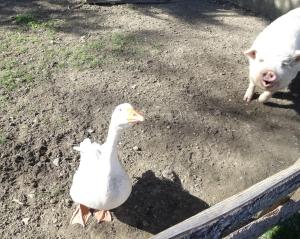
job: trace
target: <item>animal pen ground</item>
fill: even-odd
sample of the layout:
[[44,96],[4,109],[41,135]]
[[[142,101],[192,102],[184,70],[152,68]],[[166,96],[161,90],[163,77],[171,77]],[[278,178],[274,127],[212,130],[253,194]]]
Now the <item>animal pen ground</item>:
[[[4,229],[0,231],[1,238],[147,238],[199,212],[293,164],[299,156],[300,133],[299,128],[299,86],[294,82],[288,91],[278,93],[265,105],[252,101],[249,105],[241,101],[248,84],[248,63],[242,52],[250,46],[258,33],[267,25],[268,21],[220,1],[179,1],[167,4],[143,5],[119,5],[109,6],[83,5],[73,1],[8,1],[0,0],[0,70],[0,146],[1,192],[0,217]],[[145,115],[145,122],[124,133],[119,144],[120,158],[134,184],[132,194],[125,204],[113,211],[113,222],[97,225],[93,220],[85,229],[69,224],[74,205],[69,195],[69,191],[73,174],[79,164],[79,154],[71,148],[88,136],[99,142],[104,142],[112,109],[121,102],[130,102]]]

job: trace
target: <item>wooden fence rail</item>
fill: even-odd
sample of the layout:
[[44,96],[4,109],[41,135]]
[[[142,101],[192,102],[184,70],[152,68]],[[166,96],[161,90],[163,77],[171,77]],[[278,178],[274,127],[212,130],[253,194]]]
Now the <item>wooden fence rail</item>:
[[86,0],[86,3],[93,4],[121,4],[125,3],[132,4],[139,4],[137,3],[144,4],[148,4],[163,3],[167,3],[174,2],[174,0]]
[[298,160],[294,165],[254,185],[246,190],[227,199],[192,217],[152,237],[152,239],[186,238],[208,238],[215,239],[229,236],[226,238],[255,238],[264,231],[281,220],[291,215],[299,210],[300,206],[300,201],[289,202],[285,205],[280,207],[253,222],[255,214],[270,207],[292,192],[296,191],[300,186],[300,161]]
[[274,225],[279,223],[279,222],[283,221],[291,216],[296,212],[300,210],[300,200],[296,200],[296,201],[291,200],[279,206],[274,210],[270,212],[258,219],[241,228],[236,231],[225,237],[225,239],[248,239],[255,238],[259,237],[262,233],[266,231]]

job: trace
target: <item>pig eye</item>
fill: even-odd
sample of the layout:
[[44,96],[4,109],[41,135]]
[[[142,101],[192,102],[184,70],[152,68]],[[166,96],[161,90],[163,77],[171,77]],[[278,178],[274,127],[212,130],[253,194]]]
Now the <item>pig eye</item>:
[[290,62],[286,61],[284,61],[281,63],[283,67],[288,67],[290,64]]
[[264,62],[264,59],[259,59],[259,62],[262,62],[260,63]]

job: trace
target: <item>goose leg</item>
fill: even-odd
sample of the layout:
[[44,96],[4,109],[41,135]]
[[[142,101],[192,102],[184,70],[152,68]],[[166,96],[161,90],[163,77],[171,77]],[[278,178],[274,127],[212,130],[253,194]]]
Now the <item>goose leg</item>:
[[100,211],[96,211],[94,214],[95,219],[96,218],[98,223],[102,223],[100,222],[104,221],[108,222],[112,221],[112,217],[110,212],[106,210],[98,210]]
[[84,227],[85,227],[88,220],[91,214],[89,208],[81,204],[79,204],[76,209],[72,216],[71,221],[70,223],[73,224],[79,223],[80,224]]

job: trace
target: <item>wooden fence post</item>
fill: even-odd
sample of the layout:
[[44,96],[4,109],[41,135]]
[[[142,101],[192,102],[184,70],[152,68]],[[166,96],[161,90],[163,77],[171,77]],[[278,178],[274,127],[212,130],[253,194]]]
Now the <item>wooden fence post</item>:
[[[243,224],[248,223],[254,215],[263,210],[270,207],[281,199],[300,187],[300,160],[298,162],[286,169],[254,185],[246,190],[227,199],[192,217],[174,226],[169,228],[162,232],[152,237],[152,239],[186,238],[210,238],[215,239],[223,237],[236,230]],[[290,208],[288,211],[296,210],[299,205],[291,203],[286,207]],[[278,211],[278,218],[281,220],[284,214],[282,210]],[[285,215],[289,215],[287,212]]]

